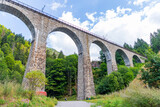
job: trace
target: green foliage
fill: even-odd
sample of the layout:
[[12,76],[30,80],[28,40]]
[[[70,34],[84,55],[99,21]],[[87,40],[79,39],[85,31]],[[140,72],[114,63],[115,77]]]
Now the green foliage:
[[130,82],[134,79],[134,75],[132,71],[130,71],[132,70],[125,66],[119,66],[118,71],[119,72],[121,73],[124,83],[125,86],[128,86]]
[[75,90],[77,90],[75,88],[77,87],[75,87],[77,83],[77,75],[78,67],[77,69],[78,65],[78,55],[77,54],[73,54],[73,55],[66,56],[65,61],[66,59],[66,65],[65,63],[66,67],[65,65],[66,70],[65,74],[67,78],[68,83],[67,81],[69,94],[71,96],[73,94],[75,94],[76,94],[76,91],[75,91],[73,90]]
[[129,50],[133,51],[133,50],[132,46],[126,43],[124,43],[123,47]]
[[131,105],[133,106],[131,107],[158,107],[160,104],[160,94],[159,90],[146,88],[146,89],[137,90],[136,88],[136,90],[132,90],[132,91],[127,93],[127,97],[126,97],[124,102],[123,104],[127,103]]
[[45,75],[40,71],[30,71],[32,72],[28,72],[25,77],[28,79],[29,83],[29,89],[35,91],[36,91],[36,88],[41,88],[45,86],[46,80]]
[[2,46],[1,50],[2,50],[5,56],[6,56],[12,53],[12,49],[10,47],[8,43],[4,43]]
[[118,90],[124,89],[125,85],[124,87],[124,83],[121,73],[117,72],[113,72],[110,74],[112,74],[117,77],[117,80],[119,85],[117,89]]
[[8,68],[6,63],[5,62],[3,51],[2,52],[0,48],[0,63],[1,61],[0,66],[0,80],[5,80],[3,79],[7,78],[9,71],[8,73]]
[[6,56],[5,59],[7,65],[10,70],[13,70],[15,66],[15,62],[14,58],[12,54],[10,54]]
[[65,73],[66,70],[65,65],[66,63],[64,59],[55,59],[47,58],[46,65],[47,69],[46,70],[46,76],[48,80],[48,83],[46,87],[46,91],[49,96],[55,96],[64,95],[64,94],[66,91],[66,87],[67,83]]
[[21,82],[24,74],[25,67],[28,57],[31,44],[29,41],[23,39],[25,38],[20,34],[16,35],[13,33],[8,29],[1,25],[0,26],[0,48],[1,46],[0,53],[0,80],[5,80],[6,78],[10,80],[16,80],[17,82]]
[[125,65],[125,63],[122,57],[119,52],[116,52],[116,61],[118,65]]
[[107,75],[108,75],[107,70],[107,64],[105,63],[101,63],[100,66],[100,68],[95,68],[92,70],[94,78],[94,81],[95,85],[99,84],[100,81]]
[[137,52],[142,55],[145,55],[145,50],[149,48],[149,46],[143,39],[139,39],[138,37],[137,42],[134,43],[134,48],[136,51]]
[[142,70],[142,72],[141,79],[145,81],[143,82],[146,83],[151,87],[160,88],[160,55],[158,54],[154,54],[150,49],[148,52],[147,50],[147,55],[148,59],[146,60],[145,69]]
[[2,105],[6,103],[6,101],[2,99],[0,99],[0,105]]
[[130,82],[134,79],[134,75],[132,71],[128,71],[124,76],[122,76],[124,83],[125,86],[128,86]]
[[[10,82],[4,81],[6,82],[2,83],[0,81],[0,105],[10,107],[54,107],[57,103],[57,99],[50,98],[45,96],[38,96],[35,94],[31,97],[33,97],[32,100],[29,100],[30,97],[32,93],[31,91],[25,90],[22,88],[24,87],[20,86],[22,85],[15,82]],[[2,98],[6,99],[5,100],[1,99]]]
[[4,57],[4,54],[2,50],[0,48],[0,59],[1,61]]
[[61,50],[58,56],[58,58],[60,58],[64,59],[64,55],[62,51]]
[[106,57],[102,50],[99,52],[100,56],[101,62],[106,63]]
[[125,66],[121,66],[118,68],[118,72],[113,72],[110,74],[102,78],[101,80],[96,87],[96,92],[99,94],[106,94],[116,91],[123,89],[128,86],[130,82],[134,79],[134,75],[136,76],[138,72],[137,72],[139,69],[135,67],[133,68],[129,68]]
[[160,30],[157,30],[157,32],[155,32],[149,36],[151,36],[151,46],[152,50],[156,53],[158,53],[160,49],[160,43],[159,45],[160,37]]
[[130,67],[130,70],[133,72],[134,78],[136,77],[140,69],[139,67]]
[[117,78],[114,74],[109,74],[111,75],[108,75],[104,78],[102,80],[97,87],[96,91],[98,92],[96,93],[103,94],[104,94],[116,91],[119,87],[119,84]]

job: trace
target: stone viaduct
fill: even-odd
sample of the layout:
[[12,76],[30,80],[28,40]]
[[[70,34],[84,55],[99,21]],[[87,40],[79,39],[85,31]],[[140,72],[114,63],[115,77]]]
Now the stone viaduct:
[[[95,90],[94,86],[92,70],[90,60],[90,56],[89,49],[91,45],[91,43],[94,43],[98,45],[103,51],[106,57],[107,61],[107,65],[108,73],[110,73],[117,70],[117,66],[115,58],[115,54],[117,50],[122,56],[125,62],[125,65],[129,67],[129,66],[133,66],[132,58],[134,56],[138,58],[140,62],[145,62],[139,57],[143,57],[143,56],[128,50],[116,44],[109,41],[103,39],[89,32],[72,25],[41,11],[21,2],[14,0],[0,0],[0,11],[3,11],[11,14],[17,17],[26,24],[26,25],[29,29],[32,35],[32,44],[27,64],[26,70],[24,76],[25,76],[27,72],[29,72],[33,70],[40,70],[44,73],[45,73],[46,61],[46,44],[47,36],[51,33],[57,31],[59,31],[65,33],[72,38],[72,39],[75,43],[78,49],[78,87],[77,94],[78,92],[77,98],[78,100],[82,100],[90,96],[95,96]],[[28,87],[28,83],[25,77],[23,80],[23,84],[26,89]],[[44,88],[43,88],[39,90],[44,90]]]

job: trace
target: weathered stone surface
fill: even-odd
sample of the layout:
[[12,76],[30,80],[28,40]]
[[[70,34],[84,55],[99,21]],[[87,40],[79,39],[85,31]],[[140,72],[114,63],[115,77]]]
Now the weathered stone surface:
[[[11,14],[17,17],[24,22],[29,29],[32,35],[32,44],[27,64],[26,70],[24,76],[23,82],[24,88],[28,88],[28,82],[26,78],[25,77],[26,73],[27,73],[34,70],[40,70],[44,73],[45,73],[46,61],[46,40],[49,34],[55,31],[60,31],[65,33],[72,38],[72,39],[75,43],[78,49],[78,83],[77,98],[78,100],[82,100],[88,97],[95,96],[95,91],[93,79],[93,75],[91,67],[89,49],[91,45],[91,43],[94,43],[98,45],[103,51],[106,56],[107,62],[108,73],[110,74],[112,71],[116,71],[117,70],[117,66],[115,58],[115,55],[116,51],[119,51],[124,59],[126,66],[133,66],[133,64],[132,59],[134,55],[138,57],[142,63],[143,62],[145,61],[140,58],[144,56],[139,55],[113,43],[102,39],[91,34],[87,32],[77,28],[58,20],[44,14],[24,5],[15,2],[11,0],[0,0],[0,11],[3,11]],[[39,91],[44,91],[44,87],[40,89],[36,89]]]

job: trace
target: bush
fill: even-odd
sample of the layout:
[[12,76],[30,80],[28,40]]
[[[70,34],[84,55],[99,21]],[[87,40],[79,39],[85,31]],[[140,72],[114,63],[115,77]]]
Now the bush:
[[98,92],[96,93],[103,94],[104,94],[116,91],[118,89],[119,85],[117,79],[117,77],[115,75],[111,74],[109,75],[108,75],[104,78],[102,80],[99,85],[98,84],[96,91]]
[[47,81],[45,75],[40,71],[30,71],[32,72],[28,72],[25,77],[29,80],[29,89],[35,91],[36,91],[36,88],[41,88],[45,86],[45,82]]
[[118,72],[120,72],[122,76],[124,83],[125,86],[128,86],[130,82],[134,79],[134,75],[131,69],[125,66],[121,66],[118,68]]
[[144,83],[147,83],[149,86],[150,87],[160,88],[160,55],[155,54],[150,52],[150,53],[148,52],[147,58],[148,56],[147,63],[145,65],[145,69],[142,70],[141,80],[144,80]]
[[132,71],[127,72],[123,77],[125,87],[126,86],[128,86],[130,82],[134,79],[134,76]]
[[125,85],[124,87],[124,82],[122,76],[119,72],[115,72],[115,71],[110,74],[112,74],[117,77],[117,80],[119,85],[117,89],[118,90],[124,89]]
[[2,105],[6,103],[6,101],[2,99],[0,99],[0,105]]
[[139,68],[137,67],[130,67],[130,70],[133,72],[134,78],[136,77],[139,71]]

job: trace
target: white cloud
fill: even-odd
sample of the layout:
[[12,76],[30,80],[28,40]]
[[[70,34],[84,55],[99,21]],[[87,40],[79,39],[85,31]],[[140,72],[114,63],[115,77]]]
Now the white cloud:
[[98,12],[93,12],[95,13],[86,13],[87,18],[93,22],[97,21],[95,20],[97,19],[93,16]]
[[121,10],[120,6],[118,7],[117,8],[117,13],[121,14],[125,14],[127,12],[131,12],[133,10],[129,8],[122,8]]
[[53,2],[52,5],[51,9],[53,10],[57,10],[58,8],[65,7],[59,3],[55,2]]
[[60,52],[62,50],[65,55],[70,55],[71,54],[78,53],[78,50],[74,42],[67,34],[60,32],[54,32],[50,34],[47,39],[47,47],[49,47],[55,49]]
[[140,6],[144,5],[142,4],[150,1],[151,0],[135,0],[133,3],[135,5]]
[[[133,45],[137,38],[141,38],[148,42],[149,43],[149,34],[155,31],[159,28],[160,28],[160,19],[159,21],[160,14],[159,9],[160,11],[160,3],[156,3],[158,4],[150,5],[146,6],[146,7],[139,11],[132,11],[128,9],[127,10],[127,11],[129,10],[132,13],[128,14],[125,14],[124,10],[126,10],[126,9],[121,9],[117,8],[117,10],[108,10],[102,18],[100,15],[98,23],[94,25],[92,30],[91,31],[100,35],[108,35],[107,38],[108,39],[117,43],[123,45],[124,42],[126,42]],[[120,11],[124,15],[120,16],[118,15]],[[123,12],[121,11],[122,10],[123,10]]]
[[[133,45],[137,38],[141,38],[148,42],[149,44],[150,38],[150,33],[152,33],[158,29],[160,28],[160,11],[159,13],[160,7],[160,1],[159,3],[155,2],[149,2],[151,3],[142,8],[138,11],[133,10],[129,8],[125,8],[117,7],[117,9],[115,10],[108,10],[105,12],[100,12],[100,16],[95,19],[94,15],[97,13],[92,14],[86,13],[86,15],[90,21],[91,19],[91,21],[95,22],[96,19],[96,23],[94,25],[92,24],[88,21],[81,22],[80,19],[74,17],[72,13],[73,12],[63,12],[61,19],[65,20],[70,23],[81,27],[84,29],[88,29],[92,26],[91,30],[90,31],[95,33],[101,36],[102,37],[107,35],[106,39],[112,41],[121,45],[125,42],[129,44]],[[91,58],[92,56],[91,60],[98,60],[99,51],[94,45],[93,47],[91,46],[90,50]],[[66,48],[64,44],[65,50],[66,49],[68,49],[69,51],[73,50],[71,48]],[[137,0],[137,4],[141,2]],[[60,51],[60,49],[64,49],[64,48],[60,48],[58,47]],[[68,45],[70,43],[69,41]],[[97,52],[98,50],[98,54]]]
[[89,30],[88,29],[89,24],[90,26],[89,21],[85,21],[81,23],[80,20],[81,19],[74,18],[72,14],[72,12],[65,12],[65,10],[62,14],[62,17],[58,18],[61,19],[72,24],[80,27],[84,29],[85,29]]
[[101,48],[95,44],[93,43],[92,42],[90,49],[90,57],[91,55],[90,60],[92,61],[97,60],[101,60],[99,59],[100,55],[99,53],[101,49]]
[[55,11],[56,10],[59,8],[62,8],[67,6],[65,5],[67,2],[67,0],[64,0],[64,3],[59,3],[54,1],[52,4],[51,9]]

